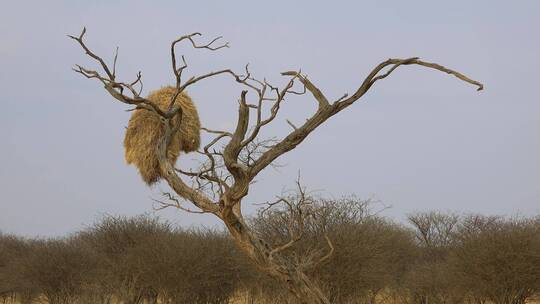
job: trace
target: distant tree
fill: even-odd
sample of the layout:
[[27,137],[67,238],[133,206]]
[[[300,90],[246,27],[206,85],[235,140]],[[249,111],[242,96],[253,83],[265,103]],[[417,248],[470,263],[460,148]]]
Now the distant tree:
[[336,228],[331,235],[336,248],[334,258],[317,270],[318,275],[327,287],[327,293],[335,299],[332,303],[348,303],[343,300],[365,299],[367,304],[375,304],[377,295],[388,289],[394,288],[400,285],[406,272],[406,267],[412,260],[415,250],[411,235],[404,229],[381,218],[375,217],[368,217],[361,222],[353,225],[349,224],[343,224]]
[[416,238],[420,246],[429,250],[425,253],[436,259],[440,254],[444,255],[445,253],[444,249],[450,247],[454,241],[454,235],[457,230],[459,221],[459,215],[451,213],[446,213],[431,211],[433,212],[422,212],[411,214],[408,217],[409,222],[413,225],[415,232]]
[[413,226],[418,246],[416,260],[410,267],[403,285],[411,293],[409,301],[419,304],[444,304],[461,303],[464,299],[462,291],[456,288],[457,283],[455,277],[450,271],[448,264],[448,256],[455,243],[455,234],[458,228],[460,218],[457,214],[437,212],[432,211],[415,213],[408,216],[409,223]]
[[[255,79],[246,66],[244,75],[237,74],[230,69],[226,69],[183,80],[183,74],[188,66],[184,56],[180,65],[174,49],[181,42],[188,42],[196,49],[217,50],[229,45],[216,46],[217,38],[202,46],[195,41],[199,32],[177,38],[170,46],[175,85],[169,106],[161,107],[150,99],[141,96],[142,85],[140,72],[134,81],[119,81],[116,74],[116,53],[113,65],[109,66],[105,61],[86,46],[84,39],[86,28],[79,36],[69,36],[78,43],[88,55],[98,63],[102,72],[78,66],[74,70],[87,78],[98,80],[112,97],[121,102],[152,113],[163,123],[155,133],[160,136],[149,141],[154,143],[160,177],[164,179],[179,197],[169,194],[166,201],[162,201],[162,207],[170,206],[197,213],[211,213],[224,223],[237,246],[259,269],[279,281],[303,303],[331,303],[319,287],[302,268],[312,268],[328,259],[331,249],[309,261],[309,265],[300,266],[283,254],[286,249],[300,240],[303,233],[296,231],[284,245],[272,246],[252,229],[242,214],[242,203],[255,179],[261,171],[273,164],[276,159],[297,147],[315,130],[333,116],[352,105],[369,91],[377,81],[384,79],[401,66],[414,64],[450,74],[481,89],[483,85],[455,71],[437,64],[423,61],[416,57],[404,59],[389,59],[377,65],[363,80],[351,95],[346,94],[332,101],[305,75],[298,71],[287,71],[280,74],[288,78],[286,83],[281,89],[263,79]],[[201,129],[216,137],[200,150],[202,167],[196,169],[178,169],[173,161],[177,158],[167,154],[178,130],[178,119],[182,119],[184,109],[174,102],[187,88],[201,81],[218,75],[229,76],[244,89],[240,94],[238,105],[238,119],[234,131]],[[287,98],[308,92],[313,96],[317,110],[304,121],[297,125],[288,121],[292,129],[288,135],[281,139],[269,140],[260,136],[275,119]],[[292,89],[298,82],[303,87],[299,90]],[[185,202],[192,204],[195,210],[186,207]],[[219,148],[219,143],[225,141],[223,148]],[[332,243],[326,238],[330,248]]]

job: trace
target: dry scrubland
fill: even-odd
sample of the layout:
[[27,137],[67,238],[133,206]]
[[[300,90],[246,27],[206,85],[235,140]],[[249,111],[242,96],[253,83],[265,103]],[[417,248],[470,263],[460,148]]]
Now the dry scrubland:
[[[306,222],[306,234],[296,245],[283,253],[300,265],[326,250],[323,230],[332,239],[335,249],[332,258],[312,269],[305,270],[321,287],[333,303],[379,303],[432,304],[485,303],[508,304],[539,303],[533,300],[540,290],[540,218],[509,218],[429,212],[410,215],[408,225],[400,225],[371,212],[370,204],[353,198],[334,201],[322,200],[313,205],[318,216]],[[106,217],[85,230],[60,239],[25,239],[9,235],[0,235],[0,303],[90,304],[197,303],[297,303],[281,285],[256,271],[224,232],[208,230],[182,230],[155,218],[141,216],[136,218]],[[274,244],[283,244],[288,234],[284,229],[288,214],[275,210],[250,219],[257,233]]]
[[[249,296],[239,294],[239,295],[232,297],[228,304],[262,304],[275,303],[270,300],[250,301]],[[377,298],[376,303],[383,304],[401,304],[402,302],[382,296]],[[540,304],[540,298],[536,299],[527,300],[526,304]],[[4,300],[3,304],[22,304],[18,301]],[[34,301],[37,304],[47,304],[47,301],[44,299]],[[123,304],[120,302],[116,302],[114,301],[109,304]],[[489,304],[492,302],[487,302],[483,304]],[[159,301],[158,304],[162,304]]]
[[[254,301],[254,302],[249,300],[249,297],[240,295],[232,298],[229,302],[229,304],[258,304],[275,303],[270,300]],[[391,299],[387,299],[383,297],[381,299],[377,299],[376,303],[383,304],[400,304],[403,302],[396,301]],[[540,304],[540,299],[532,299],[528,301],[527,300],[526,304]],[[21,302],[17,301],[7,300],[1,303],[5,304],[21,304]],[[47,304],[47,300],[38,300],[33,303],[40,304]],[[121,304],[121,302],[114,302],[114,301],[109,304]],[[491,302],[487,302],[483,304],[488,304]],[[158,304],[162,303],[158,301]]]

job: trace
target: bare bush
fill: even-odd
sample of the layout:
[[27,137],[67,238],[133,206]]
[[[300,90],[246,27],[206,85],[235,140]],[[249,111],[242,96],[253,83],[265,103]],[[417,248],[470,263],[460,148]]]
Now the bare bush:
[[36,287],[26,280],[21,273],[21,269],[25,267],[23,260],[30,251],[29,241],[16,236],[0,234],[0,297],[3,301],[12,300],[17,300],[24,304],[30,303],[39,293]]
[[135,304],[140,303],[144,300],[156,301],[158,291],[152,279],[153,271],[151,262],[147,261],[150,257],[147,253],[156,250],[162,237],[171,233],[171,226],[165,222],[160,222],[156,219],[145,216],[130,218],[109,216],[98,222],[89,229],[79,234],[80,241],[93,251],[98,260],[98,264],[94,272],[94,276],[91,284],[96,291],[116,298],[126,304]]
[[[333,303],[377,303],[384,296],[398,303],[433,304],[491,303],[496,304],[524,304],[540,292],[540,218],[512,218],[471,215],[460,217],[450,213],[431,212],[413,215],[415,230],[395,224],[381,216],[371,202],[351,197],[330,200],[316,197],[302,190],[287,193],[265,207],[250,223],[256,233],[268,240],[271,248],[282,248],[281,254],[312,278]],[[36,303],[39,297],[49,303],[98,304],[122,303],[127,304],[188,304],[228,304],[233,296],[244,293],[249,304],[301,303],[298,299],[280,287],[280,282],[258,270],[234,244],[233,240],[223,231],[204,229],[183,230],[152,217],[140,216],[135,218],[106,217],[76,235],[61,239],[25,239],[9,235],[0,235],[0,302],[14,300],[25,304]]]
[[[322,199],[297,195],[291,195],[286,198],[292,206],[301,206],[298,211],[292,212],[288,208],[263,209],[254,220],[254,229],[273,245],[286,244],[297,229],[294,225],[298,222],[294,218],[297,213],[302,213],[304,217],[302,223],[305,227],[301,230],[304,234],[300,240],[282,253],[311,275],[320,284],[332,303],[354,303],[367,302],[374,303],[377,295],[386,288],[396,288],[400,283],[407,270],[406,266],[412,259],[415,249],[412,234],[407,229],[392,223],[377,215],[373,210],[373,203],[353,197],[347,197],[335,200]],[[251,292],[261,294],[265,297],[279,298],[292,301],[276,289],[276,285],[267,281],[262,288],[256,283]],[[316,267],[305,268],[305,265],[312,265],[311,261],[319,259],[327,249],[325,238],[332,239],[333,256]],[[298,200],[308,201],[302,204]]]
[[68,239],[64,240],[51,239],[47,240],[34,240],[30,242],[21,256],[14,258],[13,262],[15,263],[19,282],[26,282],[22,285],[31,290],[34,295],[43,295],[50,304],[63,304],[74,303],[78,295],[82,293],[84,282],[84,274],[91,269],[93,266],[87,256],[87,252],[73,245]]
[[79,234],[79,241],[98,257],[98,265],[88,282],[92,289],[88,295],[110,295],[102,300],[106,301],[113,297],[127,304],[150,303],[191,303],[225,303],[235,289],[239,271],[233,262],[232,243],[223,233],[209,230],[192,230],[186,231],[175,228],[169,223],[147,216],[140,216],[135,218],[115,217],[106,217],[87,230]]
[[228,300],[237,288],[238,279],[241,275],[237,265],[233,261],[234,246],[227,236],[221,232],[209,230],[190,230],[192,231],[175,232],[161,241],[163,251],[154,255],[158,260],[150,258],[147,262],[154,266],[155,282],[159,282],[162,303],[228,303]]
[[535,219],[512,218],[508,219],[478,216],[469,216],[460,228],[457,238],[458,244],[453,250],[451,258],[451,265],[458,276],[460,284],[466,289],[473,299],[480,301],[488,300],[496,304],[524,304],[533,295],[540,292],[540,227]]

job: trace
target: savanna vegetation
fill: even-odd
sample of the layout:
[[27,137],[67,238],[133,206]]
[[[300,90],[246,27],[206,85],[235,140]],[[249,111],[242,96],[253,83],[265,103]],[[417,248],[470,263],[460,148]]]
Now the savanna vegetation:
[[[337,200],[327,200],[296,195],[287,197],[297,207],[292,213],[288,207],[264,209],[249,220],[254,229],[268,240],[271,246],[284,246],[295,230],[303,233],[301,240],[282,250],[283,254],[314,279],[332,303],[366,303],[445,304],[472,303],[516,304],[531,303],[540,292],[540,218],[482,216],[434,212],[410,214],[407,224],[399,224],[380,215],[369,202],[350,197]],[[107,216],[84,230],[63,238],[45,239],[30,239],[4,234],[0,235],[0,300],[4,303],[73,303],[124,304],[166,303],[300,303],[296,297],[280,287],[280,282],[256,269],[225,231],[205,229],[181,229],[151,216],[140,216],[131,218]],[[331,239],[333,253],[321,261],[320,255],[327,251],[325,238]],[[299,213],[306,214],[302,223],[294,218]],[[314,258],[321,262],[313,265]]]
[[[452,304],[465,303],[524,304],[540,292],[540,218],[494,217],[431,212],[411,214],[407,225],[396,223],[380,215],[369,202],[350,197],[329,200],[311,196],[297,179],[297,191],[286,192],[264,206],[255,216],[247,217],[242,212],[242,204],[260,173],[276,164],[276,160],[293,150],[320,126],[364,97],[375,85],[403,66],[417,66],[448,74],[483,91],[484,85],[455,70],[414,57],[386,60],[375,66],[351,93],[331,99],[301,70],[282,72],[285,84],[272,84],[265,78],[254,77],[247,64],[241,74],[227,68],[187,78],[188,62],[184,55],[177,56],[176,51],[183,43],[200,50],[215,51],[229,47],[229,43],[220,43],[221,36],[202,44],[198,42],[200,32],[182,36],[170,44],[171,64],[175,83],[144,95],[141,72],[131,81],[120,81],[116,75],[117,51],[111,65],[87,46],[84,28],[78,36],[70,36],[98,68],[96,69],[76,65],[74,71],[88,79],[98,81],[115,100],[130,106],[131,116],[124,141],[126,161],[136,166],[147,186],[163,180],[171,190],[155,201],[158,209],[172,207],[186,212],[211,214],[223,224],[223,230],[181,229],[152,217],[106,217],[89,228],[65,238],[53,239],[24,239],[4,234],[0,241],[0,295],[4,301],[62,303],[134,304],[233,303],[296,303],[300,304],[361,303]],[[199,120],[196,104],[186,93],[186,89],[217,76],[230,78],[232,85],[241,88],[235,107],[238,114],[234,131],[210,128]],[[285,119],[291,129],[281,138],[272,137],[270,128],[289,99],[305,95],[315,104],[315,112],[307,114],[305,121],[295,122]],[[197,165],[178,167],[177,160],[184,153],[196,152]]]

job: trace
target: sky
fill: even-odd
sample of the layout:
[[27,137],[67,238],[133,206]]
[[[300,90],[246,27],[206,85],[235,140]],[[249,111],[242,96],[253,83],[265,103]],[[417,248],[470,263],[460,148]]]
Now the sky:
[[[219,224],[211,215],[186,214],[178,210],[153,211],[152,200],[168,188],[163,184],[149,189],[140,179],[135,168],[124,163],[122,142],[129,115],[128,108],[112,99],[98,83],[83,78],[70,69],[76,64],[98,68],[66,34],[79,34],[83,26],[87,26],[86,43],[109,62],[119,46],[118,78],[128,80],[141,70],[146,92],[174,82],[169,55],[170,42],[179,36],[196,31],[204,33],[203,40],[222,35],[231,47],[217,52],[194,51],[184,47],[177,52],[186,54],[191,76],[228,67],[240,73],[247,62],[254,75],[284,86],[282,71],[301,69],[331,100],[354,91],[373,67],[388,58],[417,57],[453,68],[485,84],[483,92],[449,75],[420,67],[401,67],[388,78],[377,83],[362,99],[324,124],[296,149],[278,160],[283,167],[262,172],[245,200],[245,213],[254,212],[256,203],[271,200],[284,189],[292,188],[299,171],[305,186],[329,198],[352,194],[390,206],[382,214],[402,222],[410,212],[432,210],[489,214],[530,216],[540,214],[540,103],[538,92],[540,61],[540,1],[530,1],[198,1],[1,1],[0,22],[0,231],[28,236],[61,236],[88,226],[106,214],[129,216],[144,213],[154,214],[184,226]],[[197,104],[203,126],[231,130],[234,125],[240,88],[225,77],[217,77],[188,89]],[[309,95],[288,100],[269,135],[283,134],[289,130],[286,119],[297,123],[312,115],[315,105]],[[190,164],[190,154],[181,157],[179,167]]]

